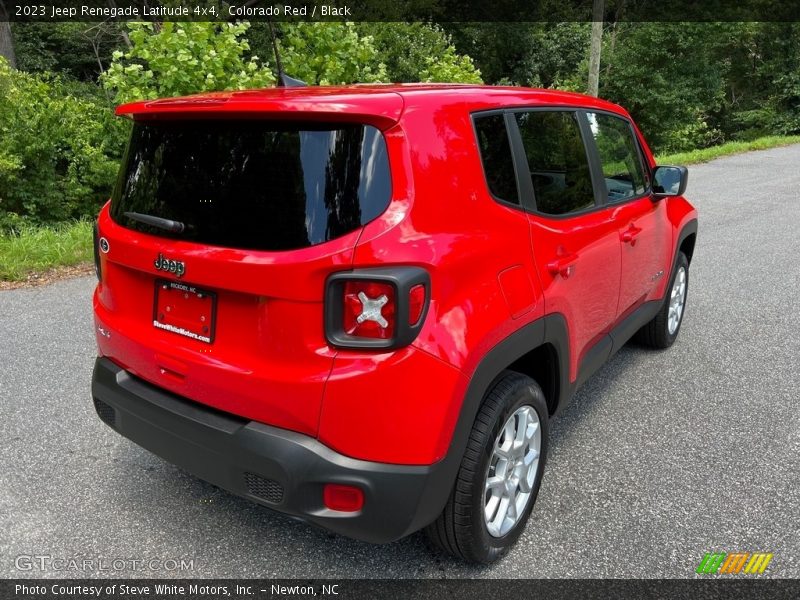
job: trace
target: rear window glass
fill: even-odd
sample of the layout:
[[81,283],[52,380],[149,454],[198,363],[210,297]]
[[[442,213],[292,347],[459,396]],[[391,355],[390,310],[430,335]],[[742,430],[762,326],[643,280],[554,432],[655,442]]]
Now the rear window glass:
[[[379,216],[389,205],[391,190],[390,174],[385,142],[380,131],[371,126],[356,124],[279,123],[268,121],[240,121],[179,120],[135,124],[112,201],[111,217],[123,226],[150,234],[233,248],[276,251],[303,248],[341,237]],[[182,222],[185,230],[178,234],[125,216],[126,211]]]
[[515,204],[519,203],[511,151],[504,118],[502,114],[479,116],[474,119],[480,153],[487,183],[491,192],[496,198]]

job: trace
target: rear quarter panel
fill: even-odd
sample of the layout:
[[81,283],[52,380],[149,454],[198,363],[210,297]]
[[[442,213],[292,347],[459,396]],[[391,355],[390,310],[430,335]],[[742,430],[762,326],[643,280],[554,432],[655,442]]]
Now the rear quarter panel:
[[[543,315],[543,302],[532,259],[526,214],[495,201],[487,190],[469,113],[465,106],[441,107],[434,97],[429,106],[421,98],[386,135],[392,164],[394,199],[384,218],[365,226],[354,255],[354,267],[402,264],[421,266],[431,274],[431,299],[426,321],[411,349],[428,357],[418,361],[419,370],[385,369],[383,377],[374,376],[376,365],[400,360],[385,354],[339,350],[326,390],[320,422],[320,440],[352,456],[368,452],[374,461],[428,464],[443,458],[448,448],[467,384],[479,361],[491,348],[515,330]],[[347,383],[358,376],[363,395],[359,400],[358,388]]]

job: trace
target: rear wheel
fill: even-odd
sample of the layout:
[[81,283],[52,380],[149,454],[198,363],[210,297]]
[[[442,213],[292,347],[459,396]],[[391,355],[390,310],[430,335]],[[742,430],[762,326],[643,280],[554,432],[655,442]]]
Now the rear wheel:
[[657,315],[637,332],[636,337],[637,341],[647,346],[658,349],[665,349],[673,344],[678,335],[684,314],[687,296],[689,279],[689,264],[686,256],[680,251],[664,302],[664,303]]
[[425,530],[433,543],[454,556],[473,562],[488,563],[498,559],[515,543],[524,529],[538,493],[546,459],[548,425],[548,412],[543,393],[537,383],[529,377],[507,371],[488,393],[475,421],[453,490],[442,515]]

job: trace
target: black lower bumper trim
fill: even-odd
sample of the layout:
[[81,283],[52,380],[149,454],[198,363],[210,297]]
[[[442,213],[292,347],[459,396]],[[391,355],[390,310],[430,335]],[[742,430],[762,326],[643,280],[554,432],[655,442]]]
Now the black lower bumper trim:
[[[234,416],[179,397],[134,377],[108,359],[98,358],[93,373],[92,392],[98,414],[102,420],[126,437],[164,459],[217,486],[261,504],[350,537],[376,543],[393,541],[418,530],[434,520],[442,509],[450,492],[452,477],[442,472],[442,463],[426,466],[403,466],[357,460],[341,455],[311,437]],[[322,501],[324,483],[339,483],[359,486],[365,494],[364,508],[356,514],[327,510]]]

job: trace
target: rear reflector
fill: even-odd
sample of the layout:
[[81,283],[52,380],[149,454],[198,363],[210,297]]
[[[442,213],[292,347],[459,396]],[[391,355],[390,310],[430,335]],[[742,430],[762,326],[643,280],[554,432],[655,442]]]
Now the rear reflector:
[[411,327],[415,325],[420,321],[425,304],[425,285],[419,284],[411,288],[409,295],[409,316],[408,323]]
[[[95,271],[98,281],[102,281],[101,265],[100,260],[99,234],[97,222],[96,220],[93,225],[93,239],[94,259],[94,263]],[[106,251],[107,253],[108,242],[106,241]]]
[[362,510],[364,503],[364,496],[363,492],[360,488],[353,486],[337,484],[325,484],[323,491],[323,500],[324,504],[328,509],[341,512],[356,512]]

